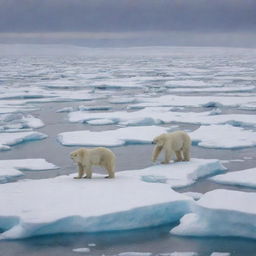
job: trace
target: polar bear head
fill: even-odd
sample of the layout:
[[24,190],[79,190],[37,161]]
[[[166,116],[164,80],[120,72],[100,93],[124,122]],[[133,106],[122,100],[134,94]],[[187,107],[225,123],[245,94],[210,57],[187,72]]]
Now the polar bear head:
[[77,163],[81,162],[82,159],[84,154],[85,149],[79,149],[70,153],[70,156],[73,161]]
[[167,134],[163,133],[165,134],[162,134],[158,136],[153,139],[152,144],[157,144],[159,146],[163,146],[165,143],[167,138]]

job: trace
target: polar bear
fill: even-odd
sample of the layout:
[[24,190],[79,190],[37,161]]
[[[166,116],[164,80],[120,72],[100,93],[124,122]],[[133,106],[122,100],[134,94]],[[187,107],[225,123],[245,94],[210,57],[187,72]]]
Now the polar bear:
[[102,147],[99,147],[95,148],[91,148],[93,149],[85,148],[81,148],[75,151],[70,154],[71,159],[78,165],[78,176],[73,178],[78,179],[79,179],[83,177],[84,173],[87,175],[83,178],[91,178],[92,176],[92,166],[96,165],[99,166],[103,167],[107,170],[108,174],[109,175],[105,178],[114,178],[115,176],[115,160],[116,158],[114,153],[110,150],[106,148]]
[[186,132],[182,131],[177,131],[175,132],[162,134],[154,138],[152,143],[156,145],[153,152],[152,156],[152,160],[154,163],[162,150],[163,149],[165,154],[165,158],[163,162],[161,163],[168,164],[171,159],[174,153],[176,154],[176,161],[189,161],[190,159],[190,154],[191,140],[189,136]]

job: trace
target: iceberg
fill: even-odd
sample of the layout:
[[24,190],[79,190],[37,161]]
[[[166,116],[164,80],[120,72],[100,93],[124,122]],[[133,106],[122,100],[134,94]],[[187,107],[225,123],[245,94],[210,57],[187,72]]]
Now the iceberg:
[[252,168],[248,169],[239,171],[229,172],[225,174],[218,175],[209,179],[214,182],[222,184],[238,186],[242,186],[250,188],[256,188],[256,168]]
[[225,125],[220,125],[202,126],[193,132],[190,133],[193,142],[196,142],[198,146],[210,148],[216,148],[233,149],[256,146],[256,133],[250,130],[246,130],[240,127],[235,127],[227,124]]
[[57,169],[58,167],[48,162],[44,159],[13,159],[11,160],[0,160],[0,183],[5,183],[9,182],[14,181],[23,177],[24,176],[23,171],[42,171],[46,170]]
[[39,132],[35,132],[31,131],[32,132],[20,132],[6,133],[0,133],[0,149],[5,150],[10,149],[10,146],[29,141],[41,140],[47,138],[47,135],[44,134]]
[[[151,143],[154,137],[169,130],[168,128],[155,126],[149,126],[147,127],[141,126],[139,127],[127,127],[121,128],[114,130],[102,131],[98,132],[86,131],[80,131],[66,132],[58,134],[57,139],[62,145],[69,146],[119,146],[127,144],[140,144]],[[102,125],[102,122],[98,123]]]
[[255,205],[256,199],[256,193],[252,192],[245,192],[220,189],[208,192],[202,196],[200,200],[197,201],[193,208],[192,213],[189,213],[182,217],[179,225],[174,228],[170,231],[172,234],[184,236],[228,236],[249,238],[256,239],[256,209]]

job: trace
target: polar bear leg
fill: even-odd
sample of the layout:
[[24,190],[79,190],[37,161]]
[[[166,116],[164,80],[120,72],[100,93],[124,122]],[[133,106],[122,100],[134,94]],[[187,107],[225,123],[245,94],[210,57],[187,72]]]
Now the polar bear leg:
[[153,152],[152,157],[152,161],[155,162],[161,151],[163,147],[164,146],[160,146],[156,145]]
[[184,161],[190,161],[190,147],[187,147],[183,149]]
[[175,151],[176,157],[177,158],[176,161],[178,162],[183,160],[182,153],[181,151]]
[[88,179],[92,178],[92,171],[91,166],[86,166],[85,170],[86,176],[83,178],[90,178]]
[[115,172],[114,171],[115,165],[113,161],[109,161],[111,162],[107,163],[105,167],[108,173],[108,177],[107,175],[106,178],[114,178],[115,176]]
[[166,164],[168,164],[170,161],[173,153],[172,150],[168,149],[166,149],[165,152],[165,160],[161,163]]
[[79,163],[78,164],[78,176],[73,178],[77,179],[81,179],[84,174],[84,170],[83,166]]

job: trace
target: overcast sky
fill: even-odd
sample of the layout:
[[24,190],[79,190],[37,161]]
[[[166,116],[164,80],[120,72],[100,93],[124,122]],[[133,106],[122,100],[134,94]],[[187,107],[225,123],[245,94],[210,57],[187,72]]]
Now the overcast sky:
[[73,32],[94,33],[113,33],[109,35],[115,35],[118,33],[136,33],[160,32],[165,33],[208,33],[256,33],[256,0],[0,0],[0,33],[41,33],[56,32],[69,33]]

